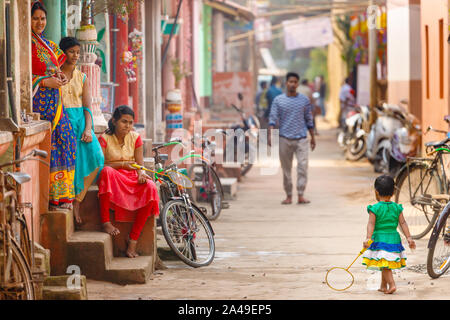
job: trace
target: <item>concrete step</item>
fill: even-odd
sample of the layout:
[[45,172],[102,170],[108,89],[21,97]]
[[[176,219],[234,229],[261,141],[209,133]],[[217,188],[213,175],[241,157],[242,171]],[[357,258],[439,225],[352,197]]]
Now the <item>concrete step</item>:
[[[113,254],[113,241],[110,235],[104,232],[77,231],[68,239],[68,264],[78,266],[82,274],[86,275],[87,278],[98,280],[108,281],[120,284],[127,284],[146,283],[150,275],[154,270],[154,255],[143,255],[139,257],[131,259],[127,257],[115,257]],[[136,252],[140,253],[139,248]]]
[[105,275],[104,280],[124,285],[127,284],[145,284],[154,270],[154,261],[153,256],[140,256],[135,258],[121,257],[117,257],[113,258],[110,264],[105,271]]
[[103,280],[105,271],[113,258],[113,243],[110,235],[104,232],[86,231],[78,231],[73,233],[67,242],[67,264],[79,266],[82,275],[83,274],[90,279]]
[[81,275],[77,278],[77,281],[74,281],[75,276],[57,276],[47,277],[44,282],[43,291],[43,300],[87,300],[86,277]]
[[220,178],[224,194],[224,199],[227,200],[232,200],[236,198],[238,186],[238,182],[237,178]]

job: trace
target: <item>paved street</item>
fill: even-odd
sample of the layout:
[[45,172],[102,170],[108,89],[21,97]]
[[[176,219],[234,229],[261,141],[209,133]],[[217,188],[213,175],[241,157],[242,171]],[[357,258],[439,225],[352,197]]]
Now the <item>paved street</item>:
[[372,185],[376,175],[368,162],[347,163],[336,144],[336,130],[321,130],[317,142],[317,148],[310,157],[309,181],[305,196],[312,201],[307,205],[279,205],[283,197],[281,170],[274,176],[262,176],[258,167],[252,168],[248,176],[240,184],[237,199],[230,202],[230,209],[223,211],[218,220],[212,223],[216,234],[216,258],[210,266],[198,269],[191,268],[178,261],[164,261],[169,269],[156,272],[147,284],[122,286],[104,282],[88,280],[88,299],[292,299],[449,299],[448,276],[435,280],[429,278],[425,270],[427,239],[418,240],[416,252],[412,253],[403,241],[408,255],[408,266],[414,269],[406,269],[394,275],[398,289],[394,295],[386,295],[378,292],[371,281],[375,277],[363,268],[360,258],[351,269],[355,277],[355,284],[345,292],[337,292],[330,289],[324,282],[326,271],[333,266],[347,267],[361,250],[366,231],[367,215],[365,206],[375,202]]

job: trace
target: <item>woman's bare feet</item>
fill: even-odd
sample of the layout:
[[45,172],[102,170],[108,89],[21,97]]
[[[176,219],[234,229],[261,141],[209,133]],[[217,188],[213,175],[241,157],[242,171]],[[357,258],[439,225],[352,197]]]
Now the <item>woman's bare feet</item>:
[[135,240],[128,240],[128,247],[126,253],[126,255],[130,258],[134,258],[140,256],[136,253],[137,241]]
[[387,291],[387,287],[381,287],[377,290],[384,293]]
[[72,203],[64,203],[59,206],[63,209],[65,209],[72,210],[73,208],[73,207]]
[[120,234],[120,233],[119,229],[118,229],[111,224],[111,222],[107,222],[103,224],[103,228],[105,232],[113,236]]
[[82,220],[80,215],[79,212],[80,202],[76,200],[75,200],[73,204],[73,212],[75,220],[77,224],[82,224]]

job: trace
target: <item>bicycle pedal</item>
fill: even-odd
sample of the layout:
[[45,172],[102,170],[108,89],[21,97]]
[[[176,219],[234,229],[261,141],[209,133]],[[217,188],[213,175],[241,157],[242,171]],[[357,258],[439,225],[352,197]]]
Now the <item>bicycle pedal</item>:
[[222,202],[222,209],[229,209],[230,206],[228,202]]

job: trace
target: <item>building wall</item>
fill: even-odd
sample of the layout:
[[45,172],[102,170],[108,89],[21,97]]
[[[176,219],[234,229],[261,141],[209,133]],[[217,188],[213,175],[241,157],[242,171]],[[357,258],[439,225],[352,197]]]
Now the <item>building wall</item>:
[[388,35],[387,39],[388,87],[388,102],[395,104],[406,98],[409,102],[409,110],[421,120],[422,115],[422,111],[421,107],[422,103],[421,86],[422,72],[421,68],[420,5],[420,0],[389,0],[387,3],[387,29]]
[[[449,113],[448,96],[449,91],[448,84],[448,45],[447,41],[448,35],[448,21],[449,19],[448,0],[427,0],[421,2],[421,36],[422,58],[422,127],[425,128],[430,125],[435,128],[444,129],[447,127],[442,118]],[[442,134],[430,133],[423,137],[423,142],[443,139]]]

